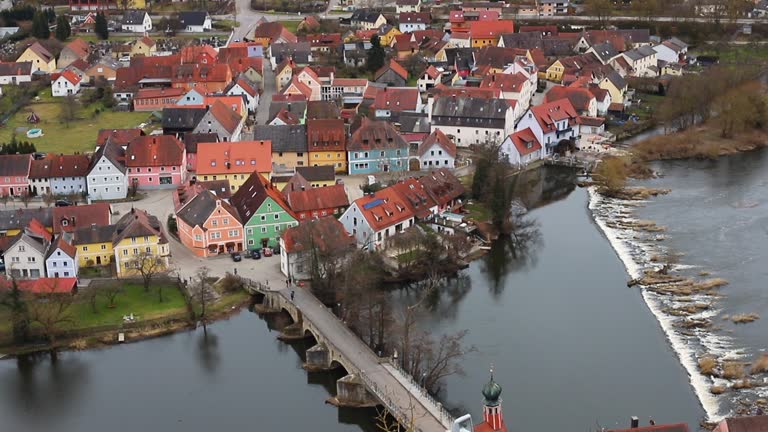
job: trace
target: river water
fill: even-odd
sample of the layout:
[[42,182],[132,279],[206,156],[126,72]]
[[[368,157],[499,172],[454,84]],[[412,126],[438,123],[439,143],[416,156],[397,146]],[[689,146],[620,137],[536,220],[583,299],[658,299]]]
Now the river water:
[[[685,356],[705,345],[664,331],[653,304],[640,289],[625,286],[635,260],[647,255],[641,247],[633,248],[631,235],[601,230],[601,224],[623,203],[599,202],[584,189],[574,189],[570,172],[547,168],[520,181],[527,191],[522,200],[535,209],[528,215],[539,223],[540,240],[514,252],[501,241],[495,244],[490,254],[476,261],[435,300],[419,322],[422,329],[440,333],[469,329],[467,341],[479,349],[464,360],[465,375],[450,377],[441,396],[450,409],[480,417],[482,397],[480,391],[493,364],[496,380],[503,386],[504,414],[511,431],[590,430],[628,426],[630,416],[637,415],[645,425],[651,417],[658,422],[687,422],[693,429],[709,413],[727,411],[732,395],[707,400],[684,365]],[[209,431],[217,427],[263,430],[374,431],[371,410],[340,410],[323,402],[335,392],[334,374],[308,374],[300,368],[305,347],[277,342],[271,323],[245,312],[209,327],[216,343],[204,339],[201,330],[95,351],[64,353],[56,366],[44,358],[0,361],[0,417],[4,430],[115,431],[155,430],[176,431]],[[655,167],[667,176],[648,183],[673,189],[672,193],[634,208],[640,218],[653,219],[668,227],[665,241],[656,243],[687,253],[681,262],[691,266],[688,272],[706,270],[731,281],[718,308],[728,312],[765,312],[768,296],[764,289],[768,243],[765,239],[768,195],[768,151],[722,159],[716,162],[666,162]],[[713,331],[710,342],[724,351],[753,354],[764,348],[767,318],[744,326],[723,325],[722,331]],[[413,290],[395,293],[401,303],[412,301]]]

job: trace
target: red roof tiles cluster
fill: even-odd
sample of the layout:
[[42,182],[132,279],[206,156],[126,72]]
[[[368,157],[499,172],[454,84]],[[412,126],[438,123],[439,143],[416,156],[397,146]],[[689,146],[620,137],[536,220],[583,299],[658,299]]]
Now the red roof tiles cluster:
[[129,143],[126,150],[125,165],[131,167],[181,166],[184,162],[184,157],[185,147],[176,137],[169,135],[153,135],[151,136],[141,136],[134,139]]

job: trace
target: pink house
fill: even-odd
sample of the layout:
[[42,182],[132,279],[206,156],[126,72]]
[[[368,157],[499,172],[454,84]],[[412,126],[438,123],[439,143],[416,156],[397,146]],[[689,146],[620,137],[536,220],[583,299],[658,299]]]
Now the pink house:
[[215,256],[219,254],[243,250],[243,226],[237,212],[229,203],[209,190],[203,190],[193,198],[180,207],[176,214],[179,237],[182,243],[198,256],[203,257]]
[[185,181],[187,171],[185,146],[175,137],[168,135],[153,135],[149,136],[140,136],[133,139],[127,146],[125,160],[129,185],[135,185],[140,189],[149,189],[172,188],[179,186]]
[[29,181],[28,179],[33,155],[27,154],[25,155],[0,155],[0,196],[19,196],[28,194]]

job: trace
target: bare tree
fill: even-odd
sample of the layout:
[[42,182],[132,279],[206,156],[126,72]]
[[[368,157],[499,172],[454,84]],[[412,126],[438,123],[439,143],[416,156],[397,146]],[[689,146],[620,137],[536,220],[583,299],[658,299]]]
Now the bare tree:
[[6,291],[0,291],[0,305],[10,310],[14,342],[17,344],[22,344],[28,341],[30,321],[27,302],[24,294],[19,287],[16,279],[12,276],[10,288]]
[[36,294],[27,302],[29,310],[30,322],[38,325],[49,344],[52,358],[56,359],[56,337],[66,326],[71,325],[74,321],[71,314],[71,307],[73,303],[73,295],[69,293],[56,292],[56,288],[58,284],[58,279],[52,279],[49,283],[45,283],[40,293]]
[[60,111],[60,119],[68,128],[72,121],[76,120],[79,107],[79,103],[76,98],[72,95],[67,95],[63,100]]
[[207,331],[206,325],[207,323],[207,308],[208,298],[213,295],[213,288],[209,282],[210,272],[209,268],[204,266],[199,268],[196,274],[197,278],[197,301],[200,307],[200,312],[199,316],[203,326],[204,332]]
[[[159,274],[167,270],[165,263],[162,258],[149,251],[145,250],[133,257],[129,262],[129,267],[135,270],[142,278],[145,292],[149,292],[150,286],[153,278]],[[158,292],[160,302],[163,302],[162,291],[161,287]]]
[[0,203],[1,201],[6,209],[7,207],[8,202],[10,199],[10,195],[3,193],[1,194],[0,195]]
[[31,194],[27,192],[28,193],[23,193],[20,197],[20,199],[23,204],[25,208],[28,208],[29,204],[33,198]]
[[44,203],[49,207],[55,203],[56,201],[56,196],[51,193],[47,193],[42,196],[43,200]]
[[101,289],[108,302],[107,308],[114,308],[116,304],[115,303],[117,298],[123,291],[122,285],[118,282],[113,282],[115,283],[110,283]]

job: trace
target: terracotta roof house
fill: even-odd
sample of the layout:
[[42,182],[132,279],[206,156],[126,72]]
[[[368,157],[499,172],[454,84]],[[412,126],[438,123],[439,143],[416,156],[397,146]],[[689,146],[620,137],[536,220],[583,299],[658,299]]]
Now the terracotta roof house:
[[232,73],[228,64],[201,64],[196,63],[192,64],[186,64],[176,65],[172,67],[171,78],[172,87],[177,88],[182,88],[188,91],[194,89],[204,95],[212,93],[221,93],[229,85],[233,78]]
[[520,131],[530,128],[537,140],[544,148],[543,156],[553,154],[558,151],[565,142],[569,145],[577,140],[580,133],[578,120],[579,116],[577,111],[567,98],[546,103],[530,108],[522,117],[515,130]]
[[337,173],[345,173],[347,169],[346,152],[346,132],[343,119],[337,117],[333,119],[315,119],[307,121],[307,130],[308,162],[310,166],[327,165],[332,166]]
[[[768,416],[764,415],[759,415],[757,416],[730,417],[721,421],[713,431],[714,432],[763,432],[768,430]],[[687,430],[671,430],[668,432],[687,432]]]
[[306,119],[307,121],[311,120],[326,119],[340,119],[340,110],[335,101],[307,101]]
[[217,142],[202,143],[198,144],[198,159],[196,176],[198,180],[206,181],[217,180],[228,180],[232,191],[238,190],[253,173],[257,172],[267,176],[272,170],[272,150],[273,142],[269,140],[257,140],[255,141]]
[[506,140],[502,143],[501,150],[512,165],[525,165],[536,160],[542,159],[542,146],[531,129],[527,128],[509,135]]
[[430,26],[432,22],[432,18],[430,12],[402,12],[398,14],[398,27],[401,32],[412,32],[418,30],[424,30]]
[[456,144],[439,129],[435,129],[419,146],[417,152],[419,159],[421,169],[428,169],[444,167],[453,169],[455,167],[456,149]]
[[420,113],[424,110],[419,89],[415,87],[385,87],[378,92],[370,109],[373,110],[377,119],[392,119],[397,122],[400,113],[405,112]]
[[112,212],[110,203],[92,203],[94,204],[59,207],[54,207],[52,213],[52,229],[54,234],[58,234],[64,232],[72,232],[81,227],[89,227],[93,225],[102,226],[109,226]]
[[551,102],[563,99],[568,99],[580,115],[595,117],[597,114],[597,100],[590,90],[585,88],[573,87],[553,86],[547,93],[545,97],[545,102]]
[[279,243],[281,234],[289,228],[298,224],[295,216],[288,206],[279,190],[259,173],[253,173],[231,198],[230,202],[237,211],[244,226],[246,246],[249,249],[264,247],[273,247]]
[[348,208],[349,202],[344,185],[339,184],[331,186],[316,188],[311,188],[303,190],[284,191],[287,203],[296,216],[299,221],[303,221],[331,215],[340,215]]
[[469,27],[470,45],[473,47],[496,46],[502,34],[510,33],[514,33],[514,22],[510,20],[499,20],[495,21],[477,21],[471,22]]
[[285,276],[297,280],[310,279],[312,252],[318,251],[324,254],[342,254],[355,249],[355,239],[346,232],[343,225],[335,218],[330,216],[307,221],[296,227],[290,228],[284,232],[280,239],[281,251],[280,261],[281,271]]
[[66,69],[56,77],[52,83],[51,81],[52,96],[57,97],[73,96],[79,92],[80,88],[81,78],[76,73],[69,69]]
[[87,191],[86,180],[90,164],[88,156],[80,154],[72,155],[48,155],[46,158],[32,161],[29,176],[31,192],[41,196],[47,194],[59,195],[78,194]]
[[21,196],[28,194],[28,180],[31,168],[32,156],[30,153],[25,155],[0,155],[0,195],[7,196]]
[[208,190],[203,190],[178,209],[176,214],[179,236],[182,243],[196,255],[202,257],[214,256],[219,254],[243,250],[243,226],[236,210],[227,201]]
[[311,15],[307,15],[309,16],[305,16],[297,26],[297,31],[311,32],[319,28],[321,25],[317,18]]
[[57,64],[59,68],[64,68],[68,66],[76,60],[86,60],[90,52],[90,45],[80,38],[76,38],[65,45],[60,52]]
[[346,231],[356,238],[358,247],[369,250],[383,249],[389,238],[413,226],[415,222],[415,216],[409,203],[393,187],[389,187],[368,195],[354,201],[339,219]]
[[438,214],[448,211],[452,211],[456,205],[460,204],[459,199],[465,192],[465,189],[459,178],[454,174],[452,170],[445,168],[440,168],[430,172],[430,173],[419,178],[419,182],[437,205],[437,210]]
[[120,146],[127,146],[130,141],[139,136],[145,135],[144,134],[143,130],[139,128],[133,128],[129,129],[100,129],[98,133],[96,143],[97,147],[104,145],[108,140]]
[[373,121],[363,118],[361,125],[348,140],[347,147],[349,174],[369,174],[392,171],[408,171],[408,163],[409,145],[390,123],[381,121]]
[[280,22],[264,22],[256,27],[253,34],[253,40],[260,43],[265,47],[269,46],[273,43],[293,43],[297,42],[296,36],[285,28]]
[[390,60],[390,62],[378,70],[374,75],[375,82],[385,84],[389,86],[404,87],[408,79],[408,72],[398,63],[394,60]]
[[186,179],[186,151],[184,145],[176,137],[168,135],[153,135],[138,137],[131,141],[126,150],[125,161],[129,184],[140,189],[156,189],[173,188],[182,184]]
[[288,110],[284,108],[278,112],[274,118],[269,122],[269,125],[299,125],[301,121],[297,114]]
[[[632,426],[627,429],[610,430],[606,432],[688,432],[689,430],[688,425],[684,423],[666,424],[643,426],[642,427],[638,425],[638,419],[635,417],[632,418]],[[740,431],[742,429],[736,429]]]
[[220,101],[216,101],[208,109],[197,124],[193,131],[195,133],[216,133],[219,137],[219,141],[239,141],[240,137],[245,121],[245,117],[234,111]]
[[17,63],[30,62],[32,63],[32,73],[39,72],[39,73],[52,74],[56,69],[56,58],[45,48],[38,42],[36,41],[29,46],[25,50],[16,60]]

